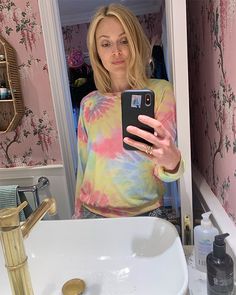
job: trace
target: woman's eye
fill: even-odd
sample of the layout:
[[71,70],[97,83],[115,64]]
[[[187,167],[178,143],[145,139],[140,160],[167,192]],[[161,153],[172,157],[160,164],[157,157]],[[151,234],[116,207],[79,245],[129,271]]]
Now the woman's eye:
[[112,44],[109,42],[104,42],[100,45],[103,47],[108,47]]
[[128,40],[125,38],[126,39],[123,39],[119,42],[124,45],[128,44]]

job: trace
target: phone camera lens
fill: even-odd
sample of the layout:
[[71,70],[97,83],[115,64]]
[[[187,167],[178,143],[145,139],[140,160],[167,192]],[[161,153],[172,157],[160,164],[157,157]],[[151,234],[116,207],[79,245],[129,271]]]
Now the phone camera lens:
[[145,102],[146,106],[150,106],[151,104],[151,98],[149,94],[146,94],[145,98]]

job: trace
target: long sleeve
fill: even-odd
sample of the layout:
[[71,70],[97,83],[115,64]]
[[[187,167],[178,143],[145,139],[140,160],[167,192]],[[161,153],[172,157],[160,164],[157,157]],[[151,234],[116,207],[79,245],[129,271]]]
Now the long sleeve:
[[85,105],[81,104],[80,114],[79,118],[78,127],[78,160],[77,177],[76,186],[75,207],[75,212],[74,217],[78,218],[80,216],[80,212],[81,206],[79,198],[81,189],[81,186],[83,181],[85,170],[87,159],[87,148],[88,138],[84,121],[84,116],[83,118],[84,112],[84,106]]
[[[174,95],[172,87],[172,85],[168,82],[163,83],[163,80],[162,82],[164,86],[165,87],[160,89],[161,93],[159,91],[159,97],[161,97],[161,100],[157,102],[157,107],[155,112],[155,116],[157,120],[159,120],[172,136],[172,140],[176,143],[176,129],[177,131],[176,122],[176,104]],[[184,171],[184,162],[182,158],[177,172],[173,174],[171,173],[167,173],[161,166],[157,166],[154,173],[160,179],[165,182],[170,182],[174,181],[178,179],[183,175]]]

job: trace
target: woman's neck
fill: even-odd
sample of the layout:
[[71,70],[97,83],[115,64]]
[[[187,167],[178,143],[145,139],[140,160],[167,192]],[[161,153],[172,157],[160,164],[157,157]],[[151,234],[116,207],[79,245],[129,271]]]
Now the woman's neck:
[[111,83],[112,91],[115,92],[121,92],[125,90],[130,89],[130,84],[129,86],[128,82],[126,78],[121,78],[115,77],[117,78],[112,79]]

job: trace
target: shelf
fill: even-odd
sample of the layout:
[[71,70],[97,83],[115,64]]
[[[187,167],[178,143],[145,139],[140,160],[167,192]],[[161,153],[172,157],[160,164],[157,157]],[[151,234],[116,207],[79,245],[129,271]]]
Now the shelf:
[[0,103],[10,102],[14,102],[13,101],[12,99],[6,99],[8,100],[3,99],[5,100],[0,99]]
[[17,62],[16,53],[13,47],[0,35],[0,54],[4,54],[5,60],[0,62],[0,79],[4,81],[6,85],[6,88],[10,91],[11,95],[11,99],[6,99],[0,100],[0,133],[4,133],[12,131],[16,129],[24,115],[24,106],[20,82],[19,71]]

